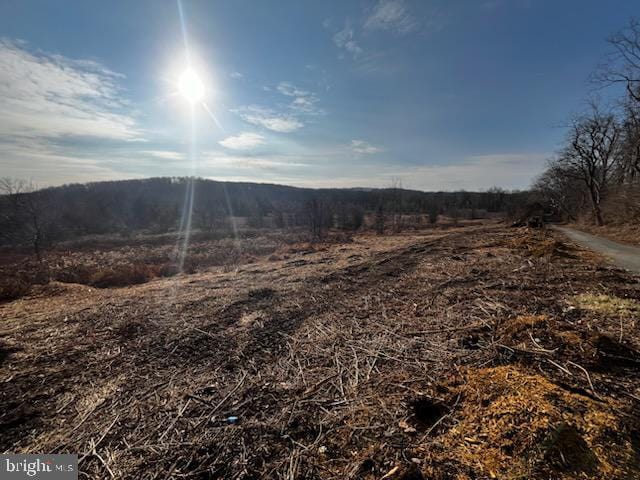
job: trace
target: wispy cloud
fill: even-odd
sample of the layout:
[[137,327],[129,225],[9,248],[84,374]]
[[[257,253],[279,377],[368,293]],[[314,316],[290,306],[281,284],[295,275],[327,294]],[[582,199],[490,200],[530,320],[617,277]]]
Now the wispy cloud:
[[[42,187],[72,182],[83,182],[129,178],[135,178],[144,176],[143,172],[136,172],[126,169],[134,164],[133,158],[115,158],[116,155],[97,152],[84,152],[72,147],[66,147],[58,145],[43,139],[23,138],[13,138],[8,141],[0,138],[0,168],[5,175],[32,180]],[[142,156],[136,155],[136,162]],[[147,156],[152,159],[152,154]]]
[[280,82],[277,89],[281,94],[290,97],[294,97],[289,107],[300,113],[309,114],[318,114],[325,113],[316,106],[319,100],[315,94],[297,87],[289,82]]
[[271,109],[255,105],[251,105],[233,109],[232,112],[236,113],[246,122],[250,124],[260,126],[269,130],[282,133],[288,133],[296,131],[304,126],[302,122],[293,116],[288,114],[284,114]]
[[246,122],[250,124],[260,126],[269,130],[281,133],[290,133],[300,129],[305,125],[304,118],[313,115],[320,115],[326,113],[317,106],[319,99],[315,93],[301,88],[288,81],[282,81],[273,89],[267,86],[262,88],[266,91],[274,90],[291,100],[288,105],[278,104],[268,107],[256,105],[243,106],[230,110],[237,114]]
[[140,140],[141,134],[131,113],[131,108],[120,96],[118,81],[122,76],[111,71],[94,61],[70,59],[59,55],[30,51],[25,43],[0,38],[0,133],[0,137],[9,138],[21,137],[27,138],[92,137],[114,140]]
[[141,150],[146,143],[136,143],[145,140],[135,118],[133,106],[124,98],[120,83],[125,77],[92,60],[74,59],[33,49],[25,42],[0,38],[0,169],[6,174],[22,178],[30,178],[44,186],[72,181],[91,181],[141,176],[135,170],[136,160],[156,162],[167,152]]
[[249,150],[264,144],[265,140],[263,136],[255,133],[244,132],[234,136],[230,136],[220,141],[219,144],[226,148],[234,150]]
[[285,96],[298,97],[302,96],[302,97],[310,95],[309,92],[298,88],[294,85],[292,83],[283,81],[284,82],[280,82],[276,89]]
[[295,152],[276,152],[268,154],[250,155],[245,153],[209,151],[203,152],[200,174],[206,177],[226,180],[267,182],[319,188],[324,187],[388,187],[394,179],[401,179],[404,187],[432,191],[453,191],[463,189],[473,191],[484,190],[496,185],[511,189],[521,189],[528,188],[532,179],[545,168],[547,153],[504,153],[468,156],[452,163],[425,165],[401,165],[389,162],[380,162],[379,158],[363,154],[356,159],[352,158],[345,146],[328,147],[305,147]]
[[362,54],[363,50],[360,46],[355,39],[354,30],[347,24],[344,29],[334,34],[333,39],[334,42],[337,47],[346,51],[350,53],[354,58]]
[[140,152],[140,154],[149,156],[165,160],[176,160],[178,161],[186,159],[184,153],[168,150],[146,150]]
[[362,140],[355,140],[355,139],[351,141],[350,147],[352,151],[358,154],[373,154],[381,152],[382,148],[372,145]]
[[418,29],[419,23],[409,12],[403,0],[379,0],[371,13],[365,21],[364,28],[370,30],[386,30],[404,34],[409,33]]
[[388,172],[389,177],[398,176],[404,177],[412,187],[428,190],[480,190],[487,189],[493,186],[502,186],[506,188],[512,188],[525,189],[529,187],[533,178],[542,172],[550,153],[502,153],[498,154],[475,155],[467,157],[460,162],[443,165],[427,165],[408,168],[402,171]]
[[[338,174],[330,175],[324,170],[319,170],[320,166],[314,164],[315,170],[305,171],[305,175],[297,177],[292,175],[271,177],[271,181],[280,181],[294,185],[318,188],[327,187],[388,187],[394,179],[401,179],[404,187],[430,191],[454,191],[462,189],[472,191],[485,190],[494,186],[501,186],[508,189],[525,189],[529,187],[532,179],[544,170],[548,153],[506,153],[469,156],[456,163],[412,166],[401,166],[391,163],[360,163],[338,170]],[[362,173],[375,171],[375,175]],[[335,162],[330,166],[335,172]],[[325,157],[331,158],[331,155],[324,154]],[[340,160],[334,157],[333,162]],[[363,162],[368,157],[363,157]]]
[[[203,153],[201,160],[201,166],[205,168],[205,173],[211,171],[206,168],[216,168],[220,173],[224,174],[231,173],[235,175],[246,171],[249,176],[244,178],[253,178],[253,181],[262,179],[255,175],[255,170],[264,171],[289,171],[307,167],[310,165],[296,161],[292,161],[286,157],[276,155],[266,156],[259,155],[255,156],[232,154],[214,151],[208,151]],[[227,171],[220,171],[220,169],[227,169]]]
[[[435,23],[433,19],[427,22],[421,22],[409,12],[404,0],[379,0],[372,9],[366,10],[364,19],[356,24],[357,28],[353,27],[351,22],[347,19],[344,28],[333,35],[334,44],[344,52],[339,56],[343,59],[348,52],[357,61],[361,60],[366,49],[362,47],[360,40],[363,38],[362,34],[369,31],[380,30],[388,31],[398,34],[407,34],[417,31],[423,26],[431,26]],[[332,23],[325,21],[322,26],[330,29]]]
[[242,73],[235,71],[229,74],[230,77],[234,79],[241,79],[245,76]]

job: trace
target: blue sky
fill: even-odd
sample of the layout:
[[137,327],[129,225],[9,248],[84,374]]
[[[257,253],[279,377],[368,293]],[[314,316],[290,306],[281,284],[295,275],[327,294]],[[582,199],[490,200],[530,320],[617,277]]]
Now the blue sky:
[[98,180],[191,174],[193,158],[197,175],[213,179],[266,182],[315,187],[388,186],[396,178],[406,187],[426,190],[485,189],[494,186],[525,189],[562,142],[564,120],[581,109],[592,88],[586,80],[608,50],[605,38],[619,29],[639,10],[635,1],[470,0],[466,1],[407,0],[313,1],[184,0],[182,4],[192,66],[206,86],[205,100],[192,108],[177,92],[177,80],[187,66],[178,4],[172,0],[91,2],[6,0],[0,4],[0,175],[32,179],[42,186]]

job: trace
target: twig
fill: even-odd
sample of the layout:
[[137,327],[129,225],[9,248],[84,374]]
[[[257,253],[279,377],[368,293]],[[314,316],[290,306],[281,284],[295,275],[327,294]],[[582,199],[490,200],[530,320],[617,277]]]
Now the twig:
[[86,453],[78,460],[78,464],[80,464],[85,458],[89,456],[93,453],[95,453],[95,450],[104,439],[108,433],[115,424],[119,418],[120,414],[117,414],[113,421],[111,423],[103,433],[99,440],[95,443],[92,446],[92,451]]
[[554,353],[558,350],[557,348],[552,350],[543,348],[534,338],[531,333],[532,332],[528,332],[528,334],[531,340],[535,347],[539,349],[541,351],[547,353]]
[[212,415],[223,406],[226,402],[242,385],[248,374],[246,371],[245,371],[242,377],[236,386],[217,404],[210,413],[210,415]]
[[589,374],[587,370],[583,367],[571,361],[568,362],[568,363],[575,366],[576,367],[583,371],[587,379],[594,396],[602,400],[602,398],[596,391],[592,382]]
[[191,400],[192,399],[188,398],[187,401],[176,417],[174,418],[172,422],[159,439],[160,443],[170,430],[171,430],[178,420],[183,414],[189,404]]
[[424,330],[408,332],[404,335],[419,335],[439,333],[459,331],[467,330],[471,330],[476,328],[480,328],[485,325],[482,323],[477,323],[469,325],[460,327],[441,328],[441,329]]
[[318,389],[322,385],[338,376],[341,372],[339,372],[328,376],[318,382],[305,390],[303,398],[307,398]]
[[94,449],[93,455],[97,457],[101,462],[108,472],[111,478],[114,478],[115,476],[106,462]]
[[569,370],[557,363],[550,359],[547,359],[548,362],[555,366],[559,369],[565,373],[566,373],[571,376],[573,376],[573,375]]

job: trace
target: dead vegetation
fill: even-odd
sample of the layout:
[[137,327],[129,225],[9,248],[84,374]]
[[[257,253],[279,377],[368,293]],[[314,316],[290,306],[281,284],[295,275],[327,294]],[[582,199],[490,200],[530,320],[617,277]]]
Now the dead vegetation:
[[[518,366],[509,365],[490,368],[468,368],[457,382],[445,387],[450,398],[458,402],[456,417],[460,420],[427,447],[421,447],[418,451],[437,462],[455,458],[460,478],[633,478],[638,472],[638,454],[633,435],[637,428],[637,419],[624,414],[625,405],[610,399],[598,399],[558,386],[537,372],[529,372]],[[442,473],[436,469],[432,474]]]
[[514,237],[511,244],[525,255],[541,258],[542,257],[548,257],[571,256],[571,247],[543,230],[527,228],[519,231]]
[[[131,245],[114,245],[94,239],[93,243],[78,242],[81,247],[66,246],[50,251],[41,262],[28,255],[13,255],[6,253],[0,254],[0,301],[10,301],[27,295],[33,285],[43,285],[50,281],[84,284],[98,288],[122,287],[144,283],[157,278],[170,277],[180,273],[175,238],[167,236],[150,236],[147,243],[138,237]],[[242,264],[253,263],[259,258],[287,248],[291,245],[304,245],[299,241],[305,237],[303,233],[294,231],[287,234],[271,232],[262,235],[236,239],[228,238],[195,242],[190,245],[182,271],[189,274],[215,267],[221,267],[228,271]],[[343,242],[348,240],[342,236],[331,235],[327,239],[328,243]]]
[[2,348],[0,438],[1,450],[20,452],[80,452],[80,471],[88,478],[189,478],[372,479],[591,478],[626,479],[640,476],[638,409],[640,402],[640,358],[635,309],[640,298],[638,281],[626,273],[594,262],[594,257],[567,247],[554,235],[492,226],[384,237],[358,236],[351,243],[281,248],[270,258],[239,266],[231,272],[218,270],[167,279],[125,289],[95,289],[87,287],[34,292],[28,297],[0,306]]

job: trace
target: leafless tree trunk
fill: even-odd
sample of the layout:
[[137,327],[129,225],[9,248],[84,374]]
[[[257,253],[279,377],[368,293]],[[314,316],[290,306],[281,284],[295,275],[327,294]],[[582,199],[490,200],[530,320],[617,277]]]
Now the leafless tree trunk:
[[321,201],[315,198],[307,202],[306,209],[310,234],[311,232],[312,241],[318,241],[325,237],[328,229],[330,217],[327,206]]
[[558,161],[551,161],[547,170],[535,180],[533,188],[536,191],[554,207],[564,214],[570,221],[576,221],[586,202],[585,196],[586,192],[584,184],[580,179],[576,179],[568,169]]
[[403,206],[402,183],[401,179],[397,178],[393,178],[391,182],[391,186],[392,200],[391,204],[392,206],[392,226],[394,233],[398,233],[402,231],[403,227],[402,215],[403,211]]
[[558,160],[564,167],[567,174],[583,181],[589,193],[595,220],[598,225],[604,225],[604,220],[601,205],[618,163],[619,157],[620,135],[620,127],[614,116],[610,113],[603,113],[594,105],[590,114],[573,120],[570,126],[568,134],[568,146],[562,153]]
[[382,202],[380,202],[376,210],[374,224],[375,230],[378,235],[383,235],[385,227],[384,214],[384,210]]
[[635,105],[631,102],[626,102],[624,110],[625,114],[624,120],[621,127],[621,158],[619,180],[620,183],[632,184],[640,182],[640,105]]

